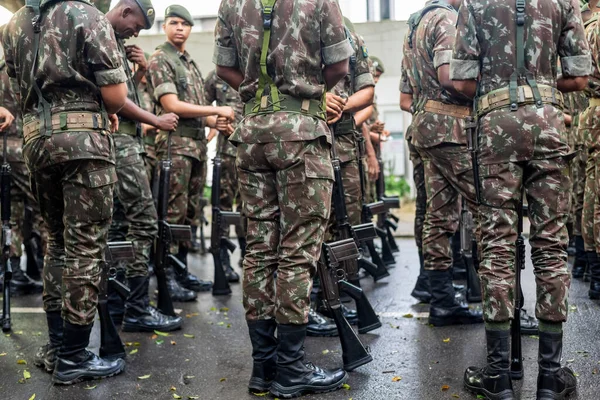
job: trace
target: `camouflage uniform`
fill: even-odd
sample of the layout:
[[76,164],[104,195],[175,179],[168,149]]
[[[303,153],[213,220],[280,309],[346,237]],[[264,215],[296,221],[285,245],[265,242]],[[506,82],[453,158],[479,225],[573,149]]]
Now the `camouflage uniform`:
[[[568,166],[569,147],[566,142],[565,128],[562,111],[551,103],[541,103],[540,108],[530,103],[519,104],[516,111],[511,112],[508,106],[493,109],[479,118],[479,154],[481,197],[480,211],[481,245],[482,258],[479,273],[482,281],[484,317],[486,322],[505,323],[513,318],[515,292],[515,242],[517,238],[517,208],[523,188],[529,205],[529,218],[532,225],[530,241],[537,286],[536,316],[543,322],[558,323],[567,320],[567,295],[570,279],[566,264],[567,231],[566,222],[570,205],[570,182]],[[459,11],[456,39],[450,73],[452,80],[478,80],[478,96],[482,96],[494,90],[507,88],[516,65],[516,36],[504,32],[516,32],[516,13],[513,1],[509,7],[503,1],[489,0],[484,3],[464,0]],[[538,85],[556,86],[556,56],[560,54],[563,77],[587,76],[591,68],[588,47],[583,31],[578,4],[570,0],[562,0],[543,7],[536,7],[528,2],[525,14],[525,38],[537,38],[541,40],[524,40],[525,69],[531,72]],[[539,21],[560,21],[552,30]],[[519,79],[518,85],[527,85],[526,79]]]
[[[144,150],[142,143],[142,137],[138,136],[138,123],[120,116],[119,129],[113,136],[115,145],[117,181],[115,188],[115,196],[122,211],[114,215],[109,237],[111,241],[125,240],[133,242],[135,259],[125,264],[126,278],[147,277],[150,252],[156,235],[158,231],[157,220],[157,215],[143,158]],[[128,98],[135,104],[140,106],[139,96],[137,94],[137,88],[129,67],[123,39],[118,39],[118,45],[127,76]],[[126,237],[121,237],[118,231],[122,224],[126,225],[124,232]]]
[[[221,210],[226,210],[231,211],[235,202],[237,209],[242,210],[239,186],[235,164],[236,156],[236,147],[229,142],[228,138],[221,134],[218,134],[217,150],[220,154],[222,159],[220,205]],[[216,75],[215,71],[211,71],[207,76],[204,86],[204,93],[206,104],[211,104],[216,101],[217,106],[229,106],[233,108],[235,115],[235,127],[239,124],[243,117],[243,104],[238,93],[226,83]],[[241,238],[245,237],[244,224],[240,223],[235,225],[236,235]],[[226,227],[227,235],[228,236],[229,227]]]
[[[361,201],[361,186],[358,162],[363,162],[358,148],[358,140],[362,138],[362,133],[357,130],[354,123],[354,117],[352,113],[343,113],[342,118],[338,121],[335,133],[335,142],[337,155],[340,161],[340,167],[343,183],[348,220],[351,225],[359,225],[361,221],[362,206]],[[351,61],[350,74],[340,81],[331,91],[335,95],[348,98],[358,91],[375,86],[369,63],[368,54],[364,40],[351,29],[347,28],[350,35],[355,61]],[[333,231],[337,229],[333,208],[330,223]],[[336,237],[336,233],[332,231],[332,237]]]
[[[143,156],[145,161],[148,178],[151,184],[155,178],[157,162],[155,143],[157,132],[156,128],[149,126],[144,138],[144,146],[145,152]],[[141,107],[145,110],[153,114],[155,113],[155,109],[154,102],[148,91],[147,84],[141,82],[138,86],[138,91],[140,95]]]
[[[377,199],[377,195],[376,184],[377,180],[372,180],[367,172],[366,175],[367,194],[366,198],[368,202],[375,202]],[[373,111],[369,119],[365,123],[369,126],[373,125],[377,121],[379,120],[379,113],[377,105],[377,96],[375,96],[372,103]],[[378,158],[381,151],[381,143],[377,143],[373,141],[371,142]],[[365,167],[365,172],[367,169]]]
[[426,211],[422,235],[422,241],[425,270],[447,271],[452,265],[452,251],[449,240],[458,229],[460,205],[459,195],[467,199],[474,217],[476,217],[474,180],[470,154],[466,145],[466,136],[464,130],[464,118],[425,110],[425,102],[436,101],[445,105],[460,106],[468,112],[471,106],[468,101],[458,99],[445,90],[438,81],[437,70],[440,66],[449,64],[455,35],[456,12],[445,8],[436,8],[425,14],[413,34],[411,49],[409,34],[405,37],[403,66],[410,88],[408,92],[418,99],[412,125],[412,144],[422,158],[426,195]]
[[[35,229],[41,232],[41,217],[37,203],[34,198],[29,185],[29,174],[23,156],[22,118],[7,71],[4,55],[0,49],[0,105],[12,113],[16,119],[7,131],[7,160],[11,168],[11,206],[12,240],[10,254],[10,258],[18,258],[22,257],[23,233],[23,227],[25,212],[25,206],[31,206],[34,211],[33,220]],[[0,133],[0,160],[3,156],[3,141]]]
[[[267,114],[246,116],[230,140],[237,144],[237,167],[244,212],[248,219],[247,236],[247,252],[244,262],[243,298],[247,321],[276,319],[279,324],[307,324],[312,282],[330,213],[333,177],[329,146],[330,132],[325,121],[309,115],[281,111]],[[273,23],[267,63],[274,74],[273,80],[282,94],[302,99],[322,100],[323,94],[322,66],[339,62],[348,58],[353,53],[345,36],[339,6],[332,0],[297,2],[278,2]],[[262,35],[248,35],[243,32],[262,30],[262,15],[257,9],[258,2],[242,2],[226,0],[221,3],[216,30],[215,64],[239,68],[246,78],[238,90],[243,101],[250,102],[254,100],[258,87]]]
[[[177,130],[171,136],[171,149],[172,173],[170,182],[168,212],[167,221],[173,224],[200,225],[199,217],[200,201],[206,180],[207,162],[207,142],[205,134],[205,123],[203,118],[180,118]],[[150,58],[148,65],[147,78],[148,90],[154,100],[158,116],[166,113],[159,102],[162,96],[168,94],[176,94],[180,100],[191,104],[204,105],[204,83],[201,73],[187,51],[183,54],[176,54],[184,67],[187,85],[183,87],[178,84],[176,77],[176,67],[174,61],[169,54],[170,51],[178,52],[172,44],[165,41]],[[156,137],[156,151],[158,160],[167,159],[167,145],[168,133],[160,130]],[[172,253],[177,253],[178,244],[174,243],[171,249]]]
[[[39,120],[38,99],[32,87],[31,65],[34,58],[32,40],[34,36],[30,9],[24,8],[17,12],[7,27],[3,40],[9,76],[16,78],[21,94],[25,137],[23,152],[30,173],[31,187],[40,207],[48,232],[48,244],[44,264],[44,308],[47,312],[62,311],[63,319],[75,325],[89,325],[93,323],[98,299],[101,269],[112,212],[113,186],[116,180],[114,145],[107,129],[108,123],[102,110],[99,86],[123,83],[126,77],[112,28],[104,16],[88,2],[56,2],[47,6],[41,29],[38,63],[33,75],[46,99],[50,104],[53,116],[66,116],[70,113],[94,113],[99,128],[60,128],[48,130],[49,136],[41,136],[39,130],[27,131],[29,124]],[[52,71],[50,76],[43,71]]]

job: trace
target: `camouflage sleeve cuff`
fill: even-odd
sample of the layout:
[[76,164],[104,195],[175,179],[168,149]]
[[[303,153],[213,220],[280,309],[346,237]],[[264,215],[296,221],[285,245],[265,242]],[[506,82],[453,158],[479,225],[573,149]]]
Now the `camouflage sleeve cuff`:
[[479,60],[464,60],[452,59],[450,63],[450,80],[473,80],[479,77]]
[[433,61],[435,70],[441,66],[446,64],[450,64],[452,57],[452,50],[442,50],[444,51],[439,51],[435,53],[434,59]]
[[355,77],[354,86],[354,90],[357,91],[361,90],[367,87],[375,86],[375,83],[372,75],[369,71],[369,73],[365,73],[357,76]]
[[331,65],[342,61],[349,58],[354,52],[350,43],[348,39],[346,39],[341,42],[323,48],[322,51],[323,57],[323,61],[325,65]]
[[154,95],[155,101],[160,102],[160,98],[165,95],[168,94],[178,94],[177,88],[175,84],[171,82],[168,82],[161,84],[155,88],[154,93]]
[[94,73],[97,86],[105,86],[123,83],[127,82],[127,77],[125,71],[121,65],[118,69],[103,70],[97,71]]
[[227,47],[223,47],[215,44],[214,48],[213,57],[213,62],[215,65],[227,67],[235,67],[237,64],[237,56],[236,49]]
[[591,74],[592,70],[592,63],[590,55],[581,55],[577,56],[565,57],[561,58],[561,63],[563,75],[567,77],[574,77],[587,76]]
[[401,80],[399,87],[401,93],[412,95],[413,93],[411,88],[408,82]]

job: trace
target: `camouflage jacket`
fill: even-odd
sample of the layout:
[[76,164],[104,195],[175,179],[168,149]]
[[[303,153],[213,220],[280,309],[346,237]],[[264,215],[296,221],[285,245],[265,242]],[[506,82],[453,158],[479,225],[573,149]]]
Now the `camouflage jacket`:
[[405,38],[403,50],[404,54],[402,66],[407,78],[410,89],[413,95],[413,103],[417,111],[414,115],[414,119],[412,135],[412,143],[419,147],[431,147],[444,143],[450,143],[467,144],[462,119],[440,114],[422,111],[424,105],[429,99],[448,104],[471,106],[469,101],[452,96],[448,91],[444,89],[438,80],[437,71],[439,67],[450,63],[456,30],[457,12],[443,8],[434,8],[425,14],[422,18],[412,37],[412,43],[409,43],[410,36],[408,32]]
[[[16,12],[7,26],[3,38],[3,44],[9,76],[15,79],[19,92],[24,122],[38,119],[38,98],[33,87],[32,78],[36,81],[54,113],[65,111],[84,111],[99,112],[102,108],[99,86],[126,83],[126,77],[113,30],[106,17],[87,1],[62,1],[52,3],[48,0],[42,0],[41,5],[43,13],[38,60],[36,70],[31,74],[33,58],[33,39],[34,35],[32,23],[33,11],[25,6]],[[94,135],[68,131],[56,143],[66,149],[51,160],[40,161],[40,169],[44,165],[76,159],[103,159],[109,161],[115,161],[111,143]]]
[[[460,7],[457,28],[457,32],[450,74],[452,79],[463,80],[478,80],[479,96],[500,88],[507,88],[516,65],[516,19],[515,0],[464,0]],[[545,3],[545,7],[539,7],[531,2],[526,4],[524,35],[525,68],[532,74],[538,83],[556,87],[558,60],[560,56],[563,75],[567,77],[587,76],[591,69],[590,55],[581,20],[578,0],[557,0]],[[562,112],[548,103],[539,109],[534,105],[520,105],[516,112],[511,112],[508,107],[497,109],[479,119],[480,163],[490,164],[552,158],[566,155],[569,151],[565,136],[565,127]],[[527,80],[520,78],[518,84],[525,85]]]
[[[293,1],[280,1],[275,4],[269,52],[267,58],[267,67],[275,84],[281,93],[303,99],[321,100],[326,90],[321,66],[337,63],[351,57],[352,49],[346,37],[341,12],[336,0],[306,0],[301,2]],[[244,103],[254,99],[258,88],[263,31],[262,9],[260,0],[239,1],[235,0],[223,0],[221,4],[215,31],[215,50],[213,60],[218,66],[237,67],[245,77],[238,91]],[[313,117],[294,113],[277,112],[269,115],[252,116],[244,119],[230,140],[239,142],[262,143],[285,141],[311,140],[321,136],[329,137],[330,133],[326,123]]]
[[9,77],[7,72],[6,63],[4,59],[3,51],[0,48],[0,105],[8,110],[16,118],[12,125],[8,129],[6,134],[10,137],[22,137],[22,120],[20,110],[12,86],[13,81]]
[[[235,121],[236,125],[240,123],[243,117],[243,104],[237,91],[236,91],[216,75],[214,70],[208,74],[204,84],[205,100],[207,104],[211,104],[215,101],[218,106],[229,106],[233,108],[235,115]],[[230,143],[226,136],[219,134],[218,137],[218,147],[221,153],[227,155],[235,157],[236,155],[236,149],[234,145]]]
[[[185,88],[179,87],[177,83],[175,65],[169,54],[159,47],[154,54],[150,57],[146,76],[148,90],[154,100],[156,111],[159,116],[165,113],[160,101],[161,97],[167,94],[176,94],[181,101],[197,105],[204,105],[204,82],[201,74],[195,63],[187,51],[182,54],[178,52],[178,56],[184,67],[185,71],[187,84]],[[203,161],[207,159],[207,144],[205,135],[201,134],[197,139],[172,135],[171,142],[172,154],[184,155]],[[204,118],[180,118],[178,126],[185,126],[199,128],[205,128]],[[156,138],[157,148],[162,144],[166,143],[167,133],[161,131]],[[167,41],[164,46],[175,47]]]

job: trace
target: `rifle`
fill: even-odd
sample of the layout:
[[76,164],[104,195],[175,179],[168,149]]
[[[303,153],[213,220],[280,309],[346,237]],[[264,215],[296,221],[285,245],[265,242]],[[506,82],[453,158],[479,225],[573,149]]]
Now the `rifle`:
[[[383,202],[378,202],[366,204],[366,177],[363,163],[364,155],[366,154],[365,145],[365,138],[361,135],[357,135],[356,139],[358,144],[358,150],[359,158],[358,162],[361,193],[361,202],[362,206],[361,217],[362,224],[372,224],[373,215],[376,215],[384,211],[383,206]],[[372,263],[361,256],[358,261],[358,265],[373,277],[375,282],[390,275],[385,265],[376,249],[373,240],[377,235],[376,231],[374,236],[370,238],[361,240],[367,248],[371,257]]]
[[204,230],[204,226],[208,226],[209,223],[204,214],[204,209],[208,204],[207,200],[203,196],[200,200],[200,223],[199,227],[200,235],[200,255],[206,255],[208,251],[207,250],[205,240],[206,240]]
[[187,241],[191,240],[191,230],[189,225],[176,225],[167,223],[170,179],[172,165],[171,156],[171,136],[172,132],[169,132],[167,142],[167,158],[160,161],[159,171],[158,208],[157,206],[158,224],[158,235],[155,247],[155,275],[157,279],[158,293],[158,308],[163,315],[176,316],[167,285],[166,269],[171,265],[181,271],[186,271],[187,267],[173,255],[170,252],[170,246],[173,241]]
[[1,260],[4,270],[4,277],[3,310],[1,322],[3,332],[9,332],[11,329],[11,319],[10,310],[11,295],[10,286],[12,278],[12,267],[10,261],[10,250],[12,242],[12,234],[10,221],[11,217],[11,201],[10,197],[11,185],[11,168],[7,160],[7,132],[5,131],[3,135],[3,162],[0,171],[0,205],[1,209],[0,213],[1,223],[1,239],[2,253]]
[[212,290],[213,296],[230,294],[231,290],[223,266],[221,258],[221,248],[225,247],[226,251],[232,252],[236,249],[236,245],[223,233],[228,231],[231,225],[239,224],[240,220],[240,212],[220,211],[220,182],[222,166],[221,154],[218,150],[213,162],[213,177],[211,193],[212,218],[211,233],[211,244],[209,250],[213,256],[215,272],[214,282]]
[[474,302],[482,302],[481,287],[477,271],[475,267],[474,258],[477,251],[477,245],[473,233],[474,225],[472,213],[468,209],[466,200],[463,197],[462,202],[462,206],[460,224],[461,253],[465,261],[467,273],[467,301],[471,303]]
[[[354,240],[356,246],[361,243],[359,239],[372,240],[376,236],[374,224],[364,224],[357,227],[352,227],[349,223],[345,201],[345,195],[341,170],[340,161],[337,155],[335,139],[335,127],[331,127],[332,141],[332,161],[334,173],[334,183],[333,202],[338,234],[336,240],[345,240],[349,239]],[[359,333],[366,333],[382,326],[378,318],[365,294],[359,289],[360,285],[358,275],[358,257],[355,258],[347,258],[342,263],[345,279],[339,281],[339,290],[353,298],[356,304],[358,319]],[[386,269],[385,273],[389,274]]]
[[[339,270],[340,263],[349,260],[355,260],[359,254],[357,246],[353,239],[348,239],[331,243],[323,243],[322,248],[321,259],[319,263],[318,269],[325,305],[329,310],[336,325],[338,331],[342,349],[343,366],[346,371],[351,371],[359,367],[372,361],[373,359],[352,328],[344,316],[342,311],[339,291],[341,282],[338,282]],[[346,282],[345,285],[361,292],[363,291]]]
[[101,343],[99,353],[101,357],[111,359],[126,358],[125,349],[117,330],[110,315],[108,307],[108,287],[109,283],[120,295],[123,291],[126,297],[129,293],[129,289],[122,283],[115,279],[116,269],[109,266],[118,261],[125,260],[133,260],[135,256],[132,242],[108,242],[105,252],[106,261],[103,264],[101,275],[101,284],[98,305],[98,311],[101,327]]
[[524,215],[527,211],[523,204],[523,194],[521,194],[517,210],[518,219],[516,247],[515,276],[514,313],[510,331],[511,335],[511,360],[510,371],[511,379],[518,380],[523,378],[523,362],[521,339],[521,330],[520,317],[522,306],[522,302],[521,271],[525,269],[526,256],[525,249],[525,239],[523,235],[523,221]]
[[[400,201],[398,196],[385,196],[385,177],[381,155],[381,149],[378,149],[377,156],[379,167],[379,176],[376,182],[376,196],[378,200],[383,202],[385,207],[385,212],[379,213],[377,225],[379,229],[378,233],[382,242],[382,256],[385,263],[389,265],[395,264],[395,260],[393,253],[399,252],[399,248],[392,233],[398,228],[399,218],[393,215],[389,210],[400,208]],[[379,136],[381,143],[381,132]]]
[[43,268],[43,263],[39,258],[41,238],[40,232],[34,229],[34,224],[33,217],[34,213],[33,208],[26,203],[24,213],[23,230],[24,246],[27,258],[27,275],[35,280],[41,280],[41,272]]

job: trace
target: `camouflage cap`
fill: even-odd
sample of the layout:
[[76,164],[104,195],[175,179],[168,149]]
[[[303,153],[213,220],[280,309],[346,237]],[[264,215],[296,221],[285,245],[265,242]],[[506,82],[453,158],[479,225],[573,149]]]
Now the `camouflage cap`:
[[194,21],[189,11],[184,7],[180,5],[172,5],[167,7],[165,11],[165,20],[169,17],[178,17],[183,19],[191,25],[194,26]]
[[151,0],[135,0],[136,4],[137,3],[141,10],[145,18],[146,24],[145,29],[149,29],[153,26],[155,18],[155,11],[153,6],[151,2]]
[[369,57],[373,63],[373,69],[380,72],[380,73],[384,73],[386,71],[382,62],[379,58],[374,56],[371,56]]

